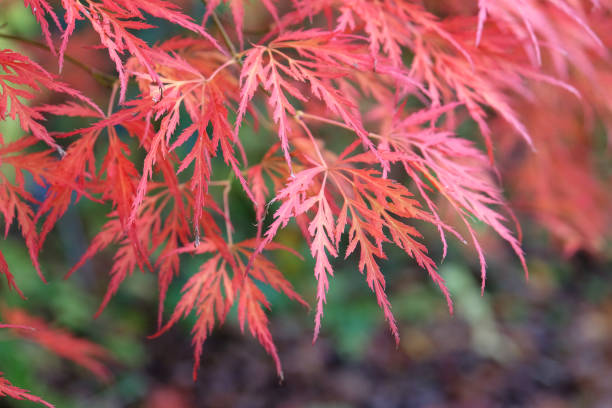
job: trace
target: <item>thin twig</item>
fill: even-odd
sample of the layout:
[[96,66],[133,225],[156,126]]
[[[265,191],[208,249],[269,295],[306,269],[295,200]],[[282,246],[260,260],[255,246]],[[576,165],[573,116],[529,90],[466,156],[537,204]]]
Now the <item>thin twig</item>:
[[229,194],[231,190],[231,178],[224,180],[217,180],[209,181],[208,185],[213,186],[224,187],[223,192],[223,205],[224,209],[226,230],[228,239],[228,243],[230,246],[233,245],[233,241],[232,232],[233,230],[231,222],[229,207]]
[[312,133],[308,127],[301,118],[303,111],[298,111],[294,117],[294,118],[298,123],[304,130],[308,136],[322,165],[323,165],[327,170],[328,166]]
[[294,116],[299,119],[299,118],[303,118],[317,121],[321,122],[346,129],[354,132],[353,128],[341,122],[316,115],[310,114],[305,112],[299,109]]
[[118,88],[119,81],[115,81],[113,85],[112,91],[110,96],[109,101],[107,112],[107,117],[110,117],[112,113],[114,106],[114,102]]
[[238,53],[228,34],[220,20],[214,11],[212,11],[211,14],[213,20],[216,26],[219,30],[220,31],[222,36],[225,43],[229,49],[233,57],[239,60],[240,61],[237,57]]
[[[64,55],[65,60],[80,68],[89,74],[100,84],[111,89],[116,79],[116,78],[91,67],[75,58],[69,55]],[[32,40],[9,34],[0,33],[0,38],[12,40],[20,42],[51,52],[51,49],[45,44]]]
[[224,210],[225,216],[226,231],[228,240],[228,246],[232,246],[233,244],[232,225],[231,222],[229,208],[229,194],[231,190],[231,183],[229,179],[227,184],[223,191]]

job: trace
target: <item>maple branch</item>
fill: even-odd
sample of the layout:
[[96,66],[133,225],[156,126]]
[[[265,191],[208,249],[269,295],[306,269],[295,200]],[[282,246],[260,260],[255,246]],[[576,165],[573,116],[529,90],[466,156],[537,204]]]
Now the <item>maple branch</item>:
[[268,118],[257,106],[258,105],[252,104],[252,108],[255,113],[256,111],[257,117],[258,115],[259,122],[263,127],[271,131],[276,129],[275,128],[275,124],[271,121]]
[[[341,122],[316,115],[307,113],[299,109],[294,116],[292,117],[300,122],[300,118],[304,118],[318,121],[324,123],[343,128],[352,132],[355,132],[355,129]],[[368,137],[374,138],[383,139],[381,135],[373,132],[367,132]]]
[[327,170],[328,166],[312,133],[308,127],[301,118],[303,111],[299,110],[294,116],[294,118],[307,134],[313,146],[322,165],[323,165]]
[[230,218],[229,205],[229,194],[231,190],[231,182],[228,181],[223,191],[223,195],[224,207],[225,217],[226,231],[228,239],[228,246],[233,246],[232,226]]
[[[65,54],[64,59],[83,70],[93,77],[93,79],[101,85],[111,89],[116,79],[112,76],[98,70],[82,62],[76,58],[69,55]],[[0,38],[17,41],[26,44],[51,52],[51,49],[46,45],[39,42],[14,35],[8,34],[0,33]]]
[[233,245],[233,238],[232,234],[233,228],[231,223],[229,207],[229,194],[231,190],[231,179],[225,180],[217,180],[209,182],[209,186],[215,186],[224,187],[223,192],[223,204],[225,216],[225,222],[227,233],[228,241],[228,245],[231,246]]
[[[426,168],[415,162],[414,166],[422,172],[426,179],[430,181],[437,190],[456,208],[462,207],[447,193],[445,188],[437,181],[435,177],[428,172]],[[316,115],[311,114],[298,110],[294,116],[297,121],[302,124],[301,118],[305,118],[344,128],[352,131],[353,129],[341,122]],[[368,132],[368,136],[377,139],[384,139],[381,135],[372,132]],[[465,243],[466,243],[464,239],[460,239]]]
[[114,102],[116,95],[118,89],[119,81],[115,80],[113,84],[111,95],[109,99],[109,103],[107,111],[107,117],[110,117],[112,113],[114,105]]
[[234,57],[235,58],[230,59],[220,66],[207,78],[206,77],[206,82],[208,82],[212,80],[217,74],[227,67],[234,64],[234,63],[239,62],[240,64],[240,61]]
[[[229,49],[234,59],[242,66],[242,61],[240,60],[238,52],[230,38],[222,23],[217,15],[214,10],[211,13],[212,18],[216,26],[220,32],[226,45]],[[202,0],[204,4],[206,1]]]
[[221,186],[225,187],[228,183],[228,180],[213,180],[208,183],[209,186]]
[[[307,113],[299,109],[294,116],[294,118],[299,119],[301,117],[308,119],[319,121],[325,123],[343,128],[354,132],[353,128],[341,122],[331,119],[325,118],[320,116]],[[369,132],[368,135],[372,135]]]

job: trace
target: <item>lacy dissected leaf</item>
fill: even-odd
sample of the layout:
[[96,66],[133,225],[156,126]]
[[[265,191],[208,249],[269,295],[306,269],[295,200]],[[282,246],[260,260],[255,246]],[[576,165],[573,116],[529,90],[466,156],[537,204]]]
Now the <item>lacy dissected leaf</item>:
[[[421,209],[420,205],[406,187],[392,180],[382,178],[379,172],[372,170],[360,170],[347,166],[340,169],[339,176],[350,182],[351,190],[342,193],[345,198],[343,210],[348,212],[345,216],[341,211],[340,220],[346,219],[349,226],[349,244],[346,250],[346,257],[359,247],[360,255],[359,267],[361,271],[366,273],[367,282],[376,295],[379,305],[383,310],[396,340],[399,341],[399,335],[385,292],[385,280],[375,258],[387,259],[381,246],[385,242],[392,242],[416,261],[419,266],[426,270],[434,282],[440,287],[446,298],[449,309],[452,313],[452,303],[443,279],[436,271],[435,263],[427,254],[427,247],[416,239],[423,238],[419,231],[405,220],[420,219],[436,225],[442,224],[428,213]],[[339,229],[343,231],[344,225],[339,222]]]
[[[70,158],[71,148],[81,155],[74,157],[74,164],[69,159],[63,167],[58,168],[59,172],[65,171],[75,177],[79,175],[71,172],[75,166],[80,166],[84,171],[83,175],[97,172],[91,151],[102,130],[107,130],[109,143],[105,159],[93,181],[82,185],[90,192],[101,193],[102,199],[113,204],[114,209],[106,216],[110,218],[95,237],[85,253],[66,275],[68,277],[96,254],[112,244],[119,245],[114,257],[114,262],[110,272],[111,280],[106,294],[96,315],[99,315],[121,284],[136,268],[154,270],[149,261],[149,255],[160,248],[163,254],[168,237],[186,242],[186,210],[183,202],[182,189],[177,180],[173,169],[169,168],[167,162],[162,168],[167,183],[161,192],[158,183],[149,183],[150,194],[139,209],[133,222],[129,222],[139,175],[133,163],[128,159],[132,153],[128,145],[120,139],[114,125],[118,120],[130,135],[144,132],[144,126],[140,120],[132,120],[131,114],[126,115],[131,121],[126,120],[124,111],[120,111],[117,115],[99,121],[91,127],[80,132],[81,137],[70,146],[66,159]],[[179,268],[174,260],[163,268],[160,274],[160,290],[164,297],[168,271],[166,267]],[[54,193],[63,194],[67,186],[65,183],[50,187],[49,198]],[[76,178],[67,185],[72,188],[81,184],[84,180]],[[49,205],[53,209],[47,219],[58,211],[53,206],[58,203],[50,198]],[[162,214],[168,207],[172,208],[168,219],[162,221]],[[170,240],[167,245],[172,248],[178,243]],[[170,270],[170,278],[175,274],[177,270]],[[45,201],[40,212],[46,212]],[[65,197],[68,204],[71,198]]]
[[[271,244],[279,229],[284,228],[292,218],[298,219],[314,206],[318,208],[317,214],[306,230],[311,239],[309,243],[312,255],[315,259],[315,268],[314,273],[317,280],[317,306],[315,318],[315,327],[313,341],[318,337],[323,310],[323,306],[329,286],[328,275],[333,275],[333,270],[328,258],[328,254],[337,258],[336,239],[333,228],[334,222],[329,205],[325,196],[325,179],[321,182],[317,182],[316,178],[325,172],[325,168],[321,165],[302,170],[293,176],[283,189],[279,190],[273,201],[281,201],[280,205],[274,214],[274,220],[267,230],[256,250],[254,255],[259,255],[263,249]],[[312,191],[316,189],[317,183],[321,183],[317,194],[312,195]],[[254,266],[256,257],[251,256],[250,265]]]
[[156,83],[161,87],[161,81],[154,69],[154,54],[146,42],[128,30],[152,29],[154,26],[146,22],[145,13],[166,20],[201,35],[220,49],[215,40],[200,26],[194,23],[192,18],[178,11],[178,6],[170,2],[162,0],[125,0],[115,1],[103,0],[99,2],[91,1],[85,4],[75,0],[62,0],[62,4],[66,12],[64,17],[67,25],[62,37],[62,44],[60,50],[60,68],[63,63],[63,57],[70,37],[74,31],[78,20],[86,19],[99,36],[101,45],[107,49],[110,59],[114,62],[118,73],[121,86],[120,97],[122,103],[125,99],[128,77],[122,57],[127,53],[135,57],[143,66]]
[[[236,262],[239,269],[234,272],[234,285],[237,289],[238,305],[238,317],[242,331],[247,324],[251,333],[274,359],[278,375],[282,381],[284,376],[278,353],[269,328],[269,322],[265,310],[270,309],[270,305],[264,294],[258,286],[255,281],[267,284],[274,289],[308,308],[308,304],[294,290],[291,284],[274,265],[260,253],[255,253],[257,240],[250,240],[236,244],[236,254],[244,255],[244,260],[248,260],[251,266],[248,270],[248,276],[244,277],[243,274],[247,266],[238,256]],[[267,250],[288,250],[285,246],[271,244],[266,247]]]
[[25,297],[22,292],[17,285],[15,281],[14,277],[10,271],[8,265],[4,256],[0,250],[0,274],[5,276],[9,290],[15,289],[21,297],[25,299]]
[[[514,214],[506,207],[494,160],[498,158],[517,207],[551,230],[568,254],[581,248],[597,251],[611,227],[609,181],[593,152],[602,146],[585,134],[611,128],[612,99],[609,95],[612,2],[607,1],[541,0],[415,1],[405,0],[263,0],[253,7],[265,7],[274,18],[263,33],[245,30],[245,18],[251,18],[245,0],[208,0],[201,25],[168,0],[61,0],[25,0],[40,27],[46,46],[55,53],[53,30],[61,30],[60,67],[67,58],[99,79],[79,55],[64,58],[69,40],[92,29],[94,48],[104,50],[117,71],[117,82],[98,96],[82,81],[89,95],[109,102],[106,112],[22,54],[0,49],[0,119],[16,118],[27,136],[0,146],[0,208],[7,235],[12,224],[19,227],[37,272],[41,275],[38,255],[56,223],[73,203],[84,198],[106,206],[106,222],[68,276],[98,253],[113,249],[108,285],[97,316],[136,268],[156,273],[159,293],[158,336],[195,311],[193,334],[195,378],[206,338],[235,305],[242,330],[248,329],[273,359],[280,377],[283,369],[269,328],[267,286],[307,306],[265,250],[288,249],[273,240],[294,219],[313,255],[316,286],[314,340],[320,333],[324,306],[338,255],[353,256],[398,342],[399,332],[386,292],[388,283],[383,266],[389,244],[397,247],[414,260],[442,290],[452,311],[452,301],[417,225],[428,224],[439,230],[445,258],[447,232],[467,243],[446,221],[454,214],[480,259],[483,286],[485,281],[485,252],[477,239],[475,221],[491,227],[512,248],[525,268],[523,250],[508,221]],[[96,352],[66,334],[39,336],[52,331],[40,321],[11,310],[13,330],[102,373]],[[254,205],[255,238],[233,243],[249,226],[232,224],[232,177],[236,177]],[[202,257],[201,267],[184,285],[181,298],[167,322],[163,325],[164,300],[186,254]],[[486,143],[489,158],[460,130],[475,121]],[[21,295],[5,259],[0,252],[0,273]],[[0,393],[29,398],[0,377]],[[514,142],[517,133],[540,152],[536,155]],[[31,192],[29,178],[45,192],[41,203]],[[191,37],[153,38],[161,31],[180,35],[184,28]],[[63,132],[50,131],[71,122],[89,124]],[[165,21],[159,32],[151,32],[153,18]],[[54,94],[42,107],[31,104],[48,93]],[[222,48],[205,28],[208,23],[224,44]],[[249,113],[255,132],[242,131]],[[224,3],[232,16],[217,16]],[[278,206],[266,226],[266,210]],[[39,325],[40,330],[25,332],[22,327]],[[40,140],[60,153],[35,145]]]
[[4,307],[2,311],[2,315],[9,324],[20,326],[26,326],[30,328],[26,330],[17,328],[13,329],[14,333],[19,336],[30,340],[49,350],[60,357],[67,359],[81,366],[89,371],[102,380],[109,380],[111,376],[110,372],[103,362],[111,359],[109,352],[99,345],[84,339],[78,338],[63,330],[49,327],[48,324],[41,319],[30,315],[21,309]]
[[304,102],[309,100],[302,84],[309,84],[310,94],[323,102],[330,111],[341,118],[344,124],[359,136],[365,147],[377,153],[363,126],[357,105],[352,101],[344,97],[334,84],[334,79],[340,78],[352,71],[371,70],[372,62],[368,54],[363,52],[363,46],[355,42],[355,38],[335,33],[314,29],[305,31],[284,33],[266,46],[255,46],[247,52],[240,78],[241,82],[241,99],[236,122],[236,130],[238,130],[248,107],[249,102],[253,97],[257,88],[261,86],[268,94],[268,101],[274,121],[278,126],[278,134],[286,161],[291,167],[289,136],[291,132],[291,117],[297,114],[296,108],[289,98]]
[[[305,13],[312,16],[321,13],[330,14],[335,12],[336,22],[336,30],[346,32],[363,32],[368,41],[371,55],[376,59],[386,56],[391,60],[393,65],[398,66],[404,65],[402,58],[402,48],[411,48],[414,44],[414,39],[431,33],[447,42],[469,60],[469,55],[444,28],[437,17],[427,11],[420,5],[405,1],[386,1],[372,2],[364,0],[339,1],[333,0],[316,0],[314,1],[298,1],[296,6],[297,12],[286,16],[283,24],[290,25],[297,23],[300,15]],[[404,23],[410,21],[409,25]]]
[[169,177],[166,179],[169,183],[163,185],[164,190],[168,184],[170,186],[167,196],[161,199],[161,203],[158,208],[162,209],[170,207],[169,214],[164,219],[160,213],[152,213],[152,219],[157,222],[152,231],[153,235],[152,247],[157,249],[162,248],[155,266],[158,270],[159,301],[158,316],[158,326],[161,327],[164,307],[165,297],[171,282],[180,273],[180,261],[177,249],[182,245],[186,245],[190,240],[190,234],[191,234],[187,209],[182,196],[180,187],[171,168],[164,172]]
[[485,156],[469,141],[456,137],[452,133],[431,127],[425,128],[420,127],[427,123],[435,123],[443,113],[447,112],[454,107],[450,105],[433,110],[426,109],[404,117],[399,110],[387,134],[382,136],[381,141],[394,152],[401,154],[393,159],[400,161],[408,175],[414,180],[420,193],[437,219],[439,218],[432,200],[429,196],[430,185],[447,199],[463,221],[469,232],[480,259],[482,276],[482,287],[484,291],[485,272],[486,266],[483,252],[468,218],[473,217],[492,227],[500,236],[511,245],[526,270],[523,252],[517,239],[504,223],[507,219],[494,208],[508,209],[498,186],[493,183],[491,175],[493,169]]
[[[448,53],[436,43],[421,41],[416,44],[416,55],[411,67],[414,76],[426,82],[429,89],[436,89],[433,99],[434,106],[456,100],[464,104],[473,120],[477,123],[486,142],[489,154],[492,158],[493,144],[484,106],[491,107],[502,117],[533,147],[532,139],[512,104],[510,95],[518,95],[523,99],[531,98],[532,92],[526,85],[525,78],[532,78],[561,87],[579,97],[579,93],[574,87],[551,76],[540,73],[530,66],[521,43],[504,36],[504,32],[492,30],[487,36],[492,39],[476,47],[471,43],[470,32],[464,28],[470,21],[457,20],[453,25],[447,24],[455,33],[463,48],[469,52],[470,60]],[[434,64],[430,59],[435,54]]]
[[283,189],[278,192],[272,201],[280,201],[281,203],[279,207],[274,214],[274,220],[268,228],[261,243],[260,243],[256,253],[260,253],[266,245],[270,244],[276,235],[279,229],[284,228],[294,216],[295,218],[307,210],[316,203],[316,198],[308,197],[308,193],[314,182],[315,177],[326,170],[322,167],[313,167],[299,172],[292,177],[290,181]]
[[[315,325],[313,337],[313,341],[317,339],[320,329],[321,321],[323,314],[323,305],[326,300],[326,294],[329,288],[328,275],[333,276],[333,269],[328,258],[328,254],[334,257],[338,256],[335,246],[337,246],[337,240],[334,234],[334,218],[329,204],[325,196],[325,182],[322,187],[313,203],[317,207],[316,214],[308,226],[308,231],[312,239],[310,245],[312,255],[315,259],[315,265],[314,274],[317,281],[317,309],[315,317]],[[304,206],[305,210],[309,209]]]
[[[245,9],[244,6],[245,0],[213,0],[206,2],[207,10],[203,19],[205,23],[207,20],[214,11],[221,3],[228,3],[231,10],[236,32],[241,48],[244,46],[244,39],[243,30]],[[262,0],[260,1],[277,22],[279,21],[278,11],[275,5],[276,0]]]
[[35,98],[44,87],[54,92],[60,93],[85,102],[98,111],[98,107],[88,98],[58,81],[56,77],[46,71],[40,66],[27,57],[8,49],[2,49],[0,53],[0,121],[8,117],[14,119],[19,118],[20,126],[24,132],[29,132],[35,137],[43,141],[63,154],[63,149],[55,142],[41,121],[45,121],[43,115],[34,108],[30,107],[27,101]]
[[[195,310],[197,320],[192,330],[194,350],[194,361],[193,376],[196,377],[200,362],[203,344],[217,323],[221,326],[234,302],[238,301],[238,314],[242,330],[247,324],[251,333],[274,359],[279,376],[283,376],[278,354],[268,327],[268,320],[264,310],[269,308],[269,304],[264,295],[256,284],[255,280],[265,284],[308,307],[307,303],[294,290],[292,286],[283,276],[276,266],[259,253],[253,252],[257,244],[256,240],[243,241],[230,247],[233,265],[229,264],[218,252],[218,246],[210,240],[205,240],[197,247],[192,246],[180,248],[178,252],[190,252],[200,254],[215,254],[200,266],[199,271],[191,277],[182,289],[182,296],[169,320],[153,337],[157,337]],[[247,276],[243,275],[246,270],[246,261],[251,261],[251,266]],[[267,249],[288,249],[271,243]]]
[[[113,257],[113,265],[109,273],[111,279],[103,299],[95,315],[96,318],[100,315],[125,279],[138,267],[142,270],[143,256],[138,252],[130,238],[125,238],[120,242],[119,247]],[[143,228],[141,231],[149,232],[148,229]],[[137,237],[141,238],[145,237]]]
[[47,18],[50,18],[56,27],[60,30],[62,29],[60,22],[51,5],[46,0],[24,0],[25,7],[30,7],[31,11],[40,27],[44,36],[47,45],[51,51],[55,54],[55,48],[49,28],[49,22]]
[[[323,163],[298,172],[277,195],[273,200],[281,203],[255,254],[270,243],[280,228],[285,227],[290,220],[310,212],[315,214],[310,219],[307,231],[311,238],[310,248],[315,261],[315,276],[318,282],[314,340],[318,336],[325,298],[329,285],[328,276],[334,272],[328,256],[337,257],[340,237],[349,225],[349,244],[345,252],[346,257],[359,248],[360,259],[359,264],[360,271],[365,274],[369,286],[374,292],[395,337],[399,342],[399,333],[385,291],[385,280],[376,259],[386,259],[381,245],[386,242],[392,242],[416,260],[419,265],[426,270],[443,291],[452,311],[452,304],[442,278],[435,270],[435,264],[427,254],[426,246],[416,240],[422,236],[414,227],[406,223],[406,219],[421,219],[441,226],[440,221],[420,208],[419,204],[404,186],[381,176],[375,169],[360,169],[354,166],[360,159],[369,164],[376,160],[372,152],[348,158],[334,158],[337,162],[330,166],[321,155]],[[339,197],[339,203],[333,197]]]
[[0,371],[0,397],[8,396],[9,397],[18,400],[28,400],[37,403],[39,403],[49,408],[54,408],[54,405],[49,403],[37,396],[33,395],[27,390],[12,385],[4,376]]
[[[329,14],[337,10],[336,29],[342,32],[351,32],[361,29],[366,33],[369,44],[370,53],[375,58],[379,57],[381,50],[392,60],[394,65],[401,65],[402,47],[408,45],[409,38],[404,36],[405,28],[399,16],[393,14],[393,2],[372,2],[360,0],[354,1],[343,1],[339,2],[327,0],[317,0],[313,1],[297,1],[297,11],[313,15],[323,13]],[[284,24],[293,24],[292,18],[299,16],[290,14],[284,17]]]
[[[275,155],[280,146],[277,142],[264,156],[258,164],[249,167],[247,174],[247,178],[250,188],[254,195],[254,200],[257,224],[257,238],[261,237],[268,198],[272,191],[278,191],[283,185],[285,179],[289,176],[286,164],[283,159]],[[266,183],[266,178],[272,181],[273,187],[271,192]]]
[[[532,50],[534,58],[538,64],[542,64],[542,56],[541,43],[552,49],[561,50],[565,48],[569,37],[567,33],[570,26],[577,25],[581,30],[572,30],[573,41],[578,37],[586,47],[596,46],[604,48],[600,39],[591,28],[584,16],[585,12],[582,4],[575,2],[567,2],[563,0],[554,0],[549,2],[525,1],[519,5],[515,2],[500,0],[479,0],[478,27],[476,42],[477,46],[481,41],[485,22],[489,19],[513,32],[516,38],[529,38],[533,46]],[[550,18],[551,15],[559,16],[555,11],[562,13],[567,18]],[[558,54],[556,63],[559,63],[562,56]]]
[[[255,254],[255,250],[258,245],[258,239],[251,239],[235,244],[235,252],[251,262],[251,268],[248,272],[250,276],[258,281],[268,285],[278,292],[285,294],[288,298],[298,302],[307,308],[309,308],[308,304],[294,289],[292,285],[284,276],[274,263],[261,254]],[[271,243],[266,246],[265,250],[280,250],[287,251],[301,258],[299,254],[293,250],[283,245]],[[241,259],[237,259],[237,269],[244,269],[246,265],[242,263]]]
[[580,103],[558,102],[560,97],[558,90],[533,84],[542,110],[526,105],[520,112],[539,146],[538,154],[533,155],[521,150],[509,136],[506,130],[495,125],[502,137],[498,146],[500,151],[499,160],[501,170],[507,175],[507,182],[513,207],[519,211],[528,214],[547,229],[561,246],[565,255],[570,256],[580,249],[595,254],[600,253],[605,246],[605,241],[611,230],[612,218],[608,209],[612,203],[612,195],[609,188],[609,177],[597,171],[597,159],[592,154],[599,149],[596,139],[583,126],[583,108]]
[[118,254],[115,265],[123,264],[119,260],[125,260],[124,267],[118,266],[118,270],[123,271],[120,275],[114,269],[112,274],[116,277],[125,276],[125,272],[132,266],[133,260],[142,270],[145,263],[150,268],[147,249],[143,242],[143,236],[147,241],[151,238],[145,234],[148,232],[145,228],[137,229],[134,223],[128,223],[136,190],[136,186],[139,175],[133,162],[128,158],[131,152],[128,146],[120,140],[115,128],[109,126],[109,147],[100,171],[105,177],[98,177],[99,182],[105,187],[101,199],[107,200],[113,204],[113,214],[119,219],[121,233],[126,235],[127,240],[133,248],[126,253]]
[[113,128],[110,128],[109,143],[109,148],[105,160],[102,165],[101,171],[106,173],[106,178],[107,184],[103,198],[111,200],[123,227],[127,228],[128,224],[128,220],[131,213],[131,204],[136,191],[136,180],[140,177],[134,164],[129,158],[131,151],[127,145],[121,141]]
[[[96,177],[97,172],[94,148],[99,137],[102,132],[102,128],[93,126],[78,133],[78,138],[67,147],[65,154],[61,160],[54,162],[54,166],[49,169],[46,175],[46,181],[48,185],[45,198],[37,210],[36,220],[45,217],[39,236],[39,250],[47,237],[58,221],[68,209],[71,203],[80,199],[83,195],[90,199],[95,200],[91,186],[97,182]],[[68,103],[64,105],[56,105],[40,107],[38,111],[61,115],[80,117],[99,118],[100,114],[86,106]],[[77,192],[76,200],[72,195]]]
[[[591,66],[583,52],[600,46],[600,41],[581,17],[582,12],[560,0],[542,10],[539,2],[528,2],[527,11],[511,2],[480,2],[481,11],[495,3],[494,8],[506,10],[499,13],[500,26],[483,27],[478,25],[475,17],[440,19],[416,4],[406,1],[383,1],[379,2],[318,0],[297,2],[298,12],[286,14],[283,25],[299,24],[304,14],[311,15],[325,13],[336,17],[337,29],[349,33],[365,33],[370,43],[370,50],[377,62],[385,55],[396,69],[385,68],[383,63],[377,70],[393,77],[403,94],[414,94],[414,84],[423,83],[416,88],[436,106],[458,100],[464,103],[473,119],[478,123],[492,158],[493,147],[485,106],[490,107],[507,120],[528,143],[532,143],[531,138],[507,96],[512,92],[526,99],[531,97],[531,92],[525,85],[525,77],[554,84],[578,95],[576,90],[565,82],[534,67],[532,49],[529,44],[535,34],[525,33],[524,22],[517,23],[516,18],[522,18],[546,33],[549,25],[554,25],[555,43],[559,47],[551,47],[560,73],[567,69],[568,54],[562,51],[569,42],[580,69],[589,70]],[[552,14],[550,7],[559,10],[583,31],[573,30],[571,36],[561,34],[567,25],[555,25],[549,17],[545,24],[539,24],[542,16]],[[411,51],[410,63],[406,62],[401,56],[406,49]],[[514,18],[504,18],[508,13],[513,14]],[[514,31],[515,36],[506,34],[508,30]],[[482,39],[478,44],[473,43],[475,38]],[[547,32],[545,40],[554,35]]]
[[12,224],[15,220],[19,227],[26,244],[32,263],[40,277],[44,280],[38,259],[39,247],[39,237],[37,231],[33,206],[40,202],[27,190],[25,180],[26,174],[31,175],[35,183],[44,186],[48,170],[55,164],[52,155],[53,151],[47,150],[29,153],[25,151],[37,143],[37,139],[33,137],[24,137],[12,143],[0,147],[0,163],[11,167],[14,173],[14,180],[10,178],[8,171],[0,172],[0,212],[4,219],[4,234],[6,238]]
[[271,308],[263,293],[257,286],[252,279],[246,278],[240,286],[240,290],[238,302],[238,317],[242,331],[247,323],[251,333],[259,342],[269,354],[273,357],[279,377],[282,380],[284,376],[279,356],[268,326],[269,324],[265,309]]
[[[223,70],[234,62],[202,42],[189,39],[181,39],[177,38],[161,45],[158,51],[160,62],[158,66],[159,74],[164,87],[164,95],[151,95],[152,79],[144,73],[136,73],[144,97],[138,107],[144,116],[160,121],[159,129],[155,134],[145,133],[147,153],[145,160],[143,173],[138,186],[136,198],[133,204],[132,217],[143,199],[147,183],[153,174],[153,167],[157,162],[167,160],[166,155],[182,146],[195,136],[195,144],[181,161],[177,173],[181,173],[193,164],[194,168],[191,186],[196,201],[195,205],[194,220],[200,220],[211,174],[211,161],[220,148],[225,163],[229,165],[240,181],[248,195],[253,197],[240,170],[238,153],[245,162],[246,158],[241,143],[235,136],[228,118],[228,105],[238,98],[237,80]],[[192,123],[184,126],[174,141],[170,140],[177,130],[181,114],[181,109],[185,109]],[[165,52],[181,52],[172,57]],[[138,69],[138,61],[134,61],[134,70]],[[211,135],[207,130],[207,126],[212,126]],[[157,98],[152,106],[151,101],[153,97]]]
[[[183,288],[181,298],[169,320],[155,336],[162,334],[182,318],[187,317],[195,308],[197,319],[192,331],[194,350],[194,361],[193,376],[196,377],[201,357],[203,344],[214,327],[216,322],[223,323],[233,301],[233,290],[231,280],[228,275],[225,262],[220,255],[216,255],[201,265],[199,271],[190,278]],[[207,246],[201,243],[198,249],[200,251]]]
[[[160,193],[147,198],[134,224],[126,230],[116,210],[109,214],[110,219],[96,236],[83,256],[67,273],[66,278],[84,265],[86,261],[112,244],[119,244],[113,259],[113,265],[109,273],[111,278],[105,295],[95,317],[99,316],[124,281],[137,267],[143,271],[145,264],[149,270],[154,270],[149,261],[149,254],[157,250],[161,250],[162,257],[157,264],[161,267],[159,272],[160,296],[163,299],[172,278],[177,272],[178,266],[178,260],[172,257],[169,261],[164,258],[172,255],[177,244],[177,240],[186,241],[187,228],[184,219],[181,214],[171,213],[170,218],[162,222],[161,212],[173,204],[164,193]],[[151,188],[158,189],[157,184],[151,184]],[[171,217],[181,216],[180,221]],[[175,206],[180,212],[180,204]]]

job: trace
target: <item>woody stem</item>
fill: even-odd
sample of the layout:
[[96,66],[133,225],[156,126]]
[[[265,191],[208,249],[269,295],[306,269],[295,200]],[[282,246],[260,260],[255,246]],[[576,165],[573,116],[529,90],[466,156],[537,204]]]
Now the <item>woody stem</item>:
[[226,231],[228,239],[228,245],[231,246],[233,245],[232,226],[230,218],[229,205],[229,194],[231,190],[231,182],[228,181],[226,186],[223,191],[223,195],[224,209],[225,217]]
[[229,49],[232,56],[242,66],[242,61],[240,60],[238,51],[231,40],[226,30],[216,13],[212,10],[211,16],[215,25],[221,34],[223,38],[224,42]]
[[226,180],[215,180],[209,182],[209,186],[215,186],[224,187],[223,192],[223,206],[225,222],[226,230],[228,241],[228,245],[231,246],[233,245],[233,237],[232,233],[233,229],[230,217],[229,204],[229,194],[231,190],[231,178]]
[[[90,75],[101,85],[110,88],[112,87],[116,79],[115,78],[92,67],[69,55],[64,54],[64,58],[65,60],[87,72]],[[16,41],[36,47],[50,52],[51,50],[48,46],[42,43],[32,40],[9,34],[0,33],[0,38]]]

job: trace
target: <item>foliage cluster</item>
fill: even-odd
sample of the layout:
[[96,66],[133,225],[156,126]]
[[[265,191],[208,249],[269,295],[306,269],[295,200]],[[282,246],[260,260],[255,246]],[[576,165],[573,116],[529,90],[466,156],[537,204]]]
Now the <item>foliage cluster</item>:
[[[335,258],[353,255],[398,343],[400,335],[385,291],[384,246],[397,246],[423,268],[443,293],[452,313],[451,297],[421,231],[427,223],[437,229],[446,257],[447,236],[472,246],[479,260],[484,291],[486,262],[476,223],[486,225],[507,243],[528,273],[512,208],[516,208],[549,229],[567,255],[580,250],[601,251],[610,226],[608,178],[600,169],[602,140],[596,135],[612,131],[611,67],[612,3],[608,0],[478,0],[296,0],[206,1],[204,15],[189,15],[193,3],[161,0],[24,0],[42,30],[40,41],[0,35],[43,48],[60,69],[57,75],[17,50],[0,49],[0,118],[18,120],[24,136],[0,135],[0,210],[7,234],[18,227],[40,279],[45,279],[38,258],[47,236],[73,203],[88,199],[107,211],[104,224],[68,277],[101,251],[114,250],[107,291],[99,310],[99,315],[128,276],[137,269],[157,274],[159,295],[157,337],[192,312],[197,316],[193,330],[195,378],[205,339],[235,306],[240,321],[271,355],[282,378],[281,364],[268,325],[265,285],[309,307],[268,255],[268,251],[296,251],[274,239],[292,221],[299,227],[315,263],[314,340],[318,337]],[[44,323],[15,309],[2,314],[12,329],[105,378],[108,374],[99,361],[108,357],[99,347],[46,327]],[[187,280],[176,308],[164,323],[164,305],[169,287],[180,273],[186,253],[201,259],[200,269]],[[105,50],[113,75],[67,51],[72,40],[95,33],[95,48]],[[252,203],[252,228],[232,223],[229,189],[238,187]],[[39,400],[0,377],[0,395]],[[19,295],[24,295],[0,251],[0,272]],[[175,31],[150,40],[146,35],[161,21]],[[50,125],[55,117],[69,117],[76,126],[59,131]],[[458,128],[472,124],[477,137],[469,140]],[[73,73],[86,74],[89,81],[74,83]],[[512,191],[513,203],[506,202],[501,185]],[[32,184],[45,190],[42,199],[32,193]],[[263,155],[253,145],[272,144]]]

